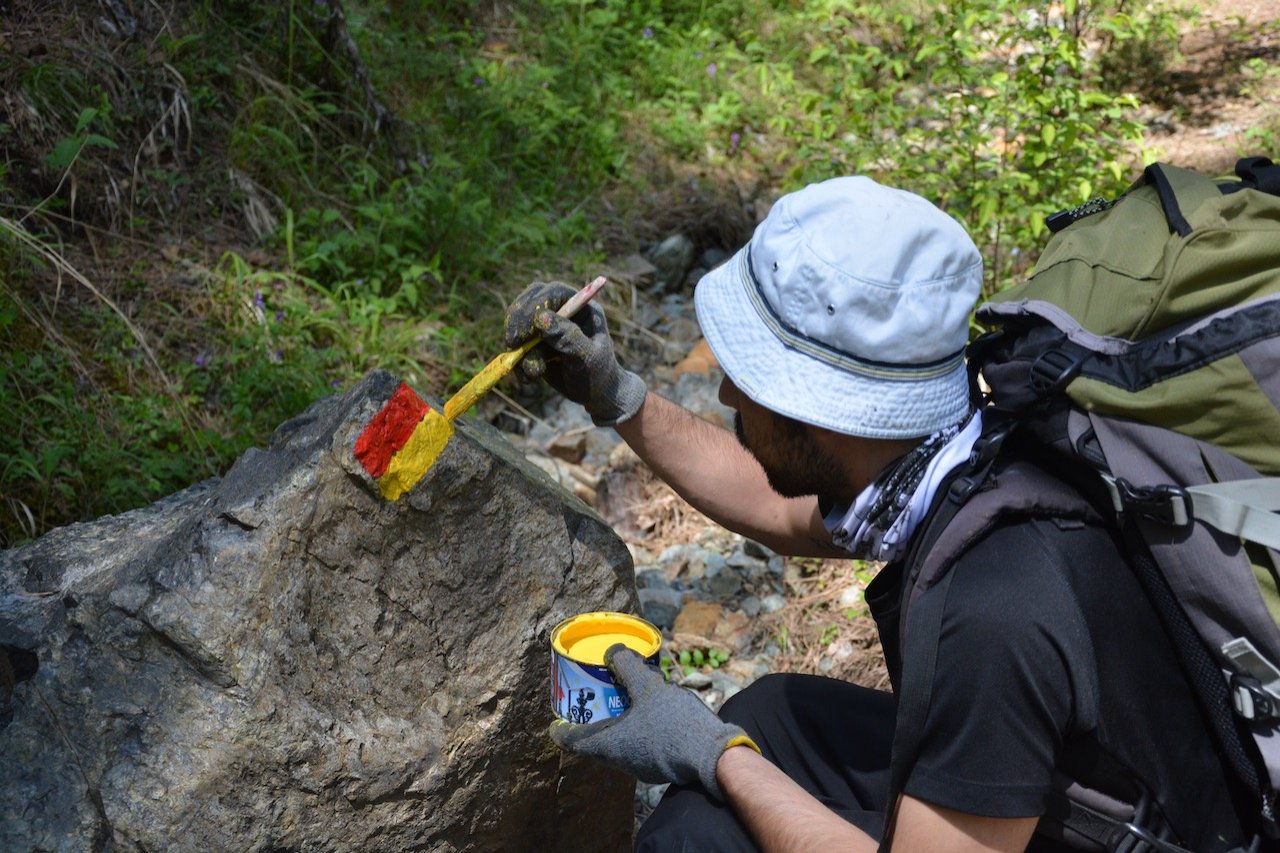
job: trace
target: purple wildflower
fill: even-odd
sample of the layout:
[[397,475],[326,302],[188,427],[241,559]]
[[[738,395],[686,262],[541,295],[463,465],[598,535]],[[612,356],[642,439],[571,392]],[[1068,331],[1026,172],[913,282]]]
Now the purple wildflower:
[[254,304],[257,308],[261,309],[265,307],[265,298],[261,290],[255,292],[254,297]]
[[735,131],[730,134],[730,153],[735,152],[738,148],[741,141],[741,134]]
[[202,353],[195,356],[194,360],[194,364],[198,367],[202,367],[206,365],[208,361],[206,355]]
[[707,74],[711,77],[715,76],[717,72],[717,64],[714,62],[712,62],[707,65],[706,70]]
[[654,35],[654,32],[651,26],[646,26],[642,32],[642,37],[646,39],[652,39]]
[[330,383],[330,387],[335,388],[339,388],[341,384],[341,381],[337,379],[333,379]]
[[275,314],[275,321],[279,322],[283,321],[285,317],[285,312],[282,310],[278,310]]

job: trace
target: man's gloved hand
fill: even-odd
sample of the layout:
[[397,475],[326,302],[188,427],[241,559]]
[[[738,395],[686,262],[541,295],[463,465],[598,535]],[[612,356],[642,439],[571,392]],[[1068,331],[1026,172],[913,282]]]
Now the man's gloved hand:
[[614,644],[605,653],[606,665],[630,696],[630,708],[620,716],[582,726],[557,719],[551,725],[549,735],[563,750],[591,756],[649,783],[670,782],[680,784],[699,782],[715,799],[725,799],[716,777],[716,767],[721,754],[731,746],[743,745],[761,751],[741,727],[720,720],[693,692],[667,682],[661,673],[648,666],[642,656],[621,644]]
[[588,304],[569,320],[554,313],[576,290],[560,282],[534,282],[516,298],[506,314],[505,335],[507,348],[515,348],[537,334],[543,342],[526,355],[518,367],[520,374],[529,381],[544,378],[567,398],[584,406],[597,426],[612,426],[629,419],[640,409],[648,390],[638,375],[621,367],[616,358],[603,311],[598,305]]

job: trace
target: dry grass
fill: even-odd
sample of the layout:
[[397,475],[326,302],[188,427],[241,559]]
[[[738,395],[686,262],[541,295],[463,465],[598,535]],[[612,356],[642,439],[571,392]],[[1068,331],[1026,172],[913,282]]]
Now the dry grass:
[[860,560],[791,559],[788,564],[786,606],[760,619],[759,628],[761,635],[777,639],[782,652],[773,662],[775,670],[823,675],[878,689],[888,689],[889,683],[876,627],[863,601],[862,592],[874,574]]
[[656,554],[671,546],[696,542],[709,530],[718,526],[682,499],[624,446],[617,454],[612,466],[602,474],[597,491],[596,507],[624,541]]

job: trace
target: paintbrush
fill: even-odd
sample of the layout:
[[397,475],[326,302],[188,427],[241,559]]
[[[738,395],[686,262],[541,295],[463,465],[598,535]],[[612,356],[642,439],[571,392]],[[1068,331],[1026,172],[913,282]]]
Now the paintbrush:
[[[443,408],[443,418],[452,421],[469,409],[499,381],[511,371],[524,355],[541,341],[540,337],[535,336],[517,348],[500,354],[491,361],[446,402]],[[601,275],[575,294],[555,313],[566,318],[573,316],[595,296],[608,280]]]
[[[536,336],[517,348],[503,353],[494,358],[444,404],[442,413],[428,408],[404,445],[394,455],[378,480],[381,493],[389,500],[395,500],[419,481],[437,460],[454,432],[453,421],[468,410],[514,368],[523,356],[542,340]],[[573,295],[556,313],[565,318],[572,316],[592,299],[608,281],[602,275]]]

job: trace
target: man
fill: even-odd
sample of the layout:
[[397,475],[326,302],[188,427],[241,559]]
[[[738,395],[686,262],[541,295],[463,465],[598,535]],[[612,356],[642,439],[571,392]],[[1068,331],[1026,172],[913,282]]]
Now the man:
[[[741,252],[700,281],[694,296],[703,333],[724,371],[720,400],[736,411],[735,436],[648,392],[642,380],[618,364],[598,305],[568,321],[551,313],[572,291],[565,285],[532,284],[508,313],[508,346],[540,333],[544,341],[521,366],[585,406],[598,426],[612,426],[661,478],[712,520],[787,555],[857,556],[887,563],[868,591],[894,684],[894,695],[809,675],[767,675],[724,704],[719,717],[619,646],[609,652],[610,665],[633,698],[623,716],[585,727],[556,722],[550,734],[563,748],[597,757],[647,781],[675,783],[642,828],[636,847],[654,850],[820,849],[991,850],[1054,849],[1069,837],[1055,817],[1064,776],[1139,807],[1134,830],[1196,850],[1227,850],[1244,836],[1224,772],[1169,643],[1106,527],[1093,517],[1006,519],[969,545],[936,592],[912,606],[930,610],[939,630],[898,630],[903,570],[915,535],[982,434],[982,415],[972,409],[964,357],[969,317],[983,280],[979,253],[960,225],[921,197],[857,176],[816,183],[780,199]],[[921,709],[894,700],[908,695],[928,697]]]

